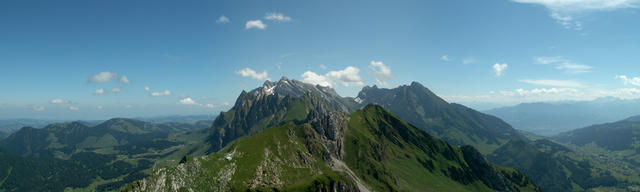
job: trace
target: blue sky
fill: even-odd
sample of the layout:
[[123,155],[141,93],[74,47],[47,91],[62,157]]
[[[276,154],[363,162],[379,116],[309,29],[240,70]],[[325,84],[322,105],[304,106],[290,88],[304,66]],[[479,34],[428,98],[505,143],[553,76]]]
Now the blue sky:
[[593,0],[494,0],[484,1],[462,0],[432,1],[126,1],[30,1],[8,0],[0,3],[0,118],[103,119],[114,117],[139,117],[163,115],[215,114],[228,109],[240,92],[260,86],[266,79],[277,80],[282,76],[333,87],[343,96],[355,96],[364,84],[393,87],[418,81],[450,102],[458,102],[482,109],[525,102],[569,100],[587,100],[607,96],[629,99],[640,97],[640,62],[640,8],[639,0],[604,2]]

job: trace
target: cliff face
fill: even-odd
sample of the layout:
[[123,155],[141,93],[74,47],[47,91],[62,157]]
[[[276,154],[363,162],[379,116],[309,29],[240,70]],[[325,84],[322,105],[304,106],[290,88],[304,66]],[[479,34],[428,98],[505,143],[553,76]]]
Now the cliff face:
[[323,116],[331,112],[349,112],[351,104],[341,97],[332,89],[328,87],[316,86],[289,79],[283,77],[280,81],[276,82],[266,81],[263,86],[248,92],[243,91],[238,98],[234,106],[229,111],[221,113],[215,120],[211,128],[211,135],[207,140],[212,145],[211,152],[219,150],[236,139],[245,136],[249,136],[262,131],[268,127],[280,125],[284,122],[292,121],[301,122],[322,121]]
[[204,157],[186,158],[178,167],[158,169],[150,177],[130,185],[128,191],[177,191],[182,190],[205,191],[288,190],[319,191],[535,191],[539,190],[525,177],[512,177],[520,173],[490,165],[483,156],[472,147],[457,148],[424,132],[399,119],[379,106],[370,105],[352,114],[333,110],[325,105],[313,105],[314,107],[303,121],[290,121],[278,126],[268,128],[251,136],[241,138],[218,152]]

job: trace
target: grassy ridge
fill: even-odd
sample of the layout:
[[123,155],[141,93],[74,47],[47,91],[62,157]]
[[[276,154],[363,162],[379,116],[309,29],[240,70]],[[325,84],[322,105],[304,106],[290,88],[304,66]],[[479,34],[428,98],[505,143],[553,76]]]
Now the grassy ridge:
[[[431,136],[399,119],[378,106],[368,106],[361,110],[353,113],[347,123],[347,129],[344,138],[344,154],[342,158],[335,156],[329,152],[324,135],[317,132],[327,127],[316,127],[308,123],[296,124],[289,122],[279,126],[267,128],[259,133],[239,139],[220,151],[203,157],[187,158],[180,165],[158,169],[149,177],[128,186],[125,191],[295,191],[354,191],[362,188],[377,191],[535,191],[539,190],[525,177],[512,169],[497,168],[487,163],[483,156],[471,147],[458,148]],[[227,156],[232,159],[226,161]]]

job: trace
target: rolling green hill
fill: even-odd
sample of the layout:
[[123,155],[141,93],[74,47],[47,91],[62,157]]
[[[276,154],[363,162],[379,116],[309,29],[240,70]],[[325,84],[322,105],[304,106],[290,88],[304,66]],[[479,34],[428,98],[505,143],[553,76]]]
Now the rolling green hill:
[[515,168],[521,171],[530,178],[545,191],[557,192],[568,191],[583,191],[612,190],[619,191],[630,190],[639,185],[640,181],[637,172],[631,171],[617,166],[615,162],[593,157],[592,155],[586,154],[545,139],[533,141],[513,140],[503,146],[488,156],[489,160],[501,165]]
[[[460,148],[452,146],[401,120],[378,106],[370,105],[350,115],[343,112],[334,112],[326,114],[311,114],[313,121],[297,124],[291,121],[280,126],[272,127],[248,137],[242,138],[220,151],[207,156],[185,158],[183,162],[177,166],[158,169],[149,177],[128,186],[127,191],[241,191],[249,190],[264,191],[370,191],[535,191],[539,190],[525,176],[512,169],[496,167],[488,163],[483,156],[472,147],[468,146]],[[331,145],[337,141],[343,141],[338,145]]]
[[[636,153],[640,152],[640,120],[639,122],[640,116],[636,116],[623,120],[610,123],[598,124],[558,134],[552,138],[560,142],[572,144],[584,147],[586,146],[599,147],[606,150],[613,151],[625,151],[630,150],[629,153]],[[636,162],[640,165],[640,161]]]
[[209,125],[176,123],[166,123],[156,124],[131,119],[115,118],[92,127],[78,122],[52,124],[40,129],[25,127],[0,142],[1,153],[0,160],[0,178],[4,178],[5,182],[0,182],[0,190],[15,191],[52,191],[75,190],[102,191],[117,190],[125,184],[146,177],[155,166],[173,165],[183,156],[189,154],[204,154],[207,148],[202,143],[205,137],[196,137],[188,135],[186,131],[205,129]]

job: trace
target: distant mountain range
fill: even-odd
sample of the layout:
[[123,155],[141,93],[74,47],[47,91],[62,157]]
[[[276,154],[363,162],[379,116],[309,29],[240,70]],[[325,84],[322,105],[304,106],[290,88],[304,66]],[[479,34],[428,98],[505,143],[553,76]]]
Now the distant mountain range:
[[[100,124],[106,120],[81,120],[77,121],[69,120],[56,120],[34,119],[25,119],[6,119],[0,120],[0,139],[5,137],[16,131],[17,131],[23,127],[41,128],[53,123],[77,122],[89,126],[94,126]],[[174,115],[172,116],[148,117],[132,118],[144,121],[154,123],[167,123],[169,122],[194,124],[199,121],[207,121],[212,122],[216,115],[188,115],[186,116]]]
[[640,115],[640,99],[627,100],[608,97],[606,98],[601,98],[591,101],[560,102],[548,103],[525,103],[514,106],[498,108],[485,111],[485,113],[497,116],[513,126],[517,129],[523,130],[537,134],[547,136],[595,124],[616,121],[631,116]]

